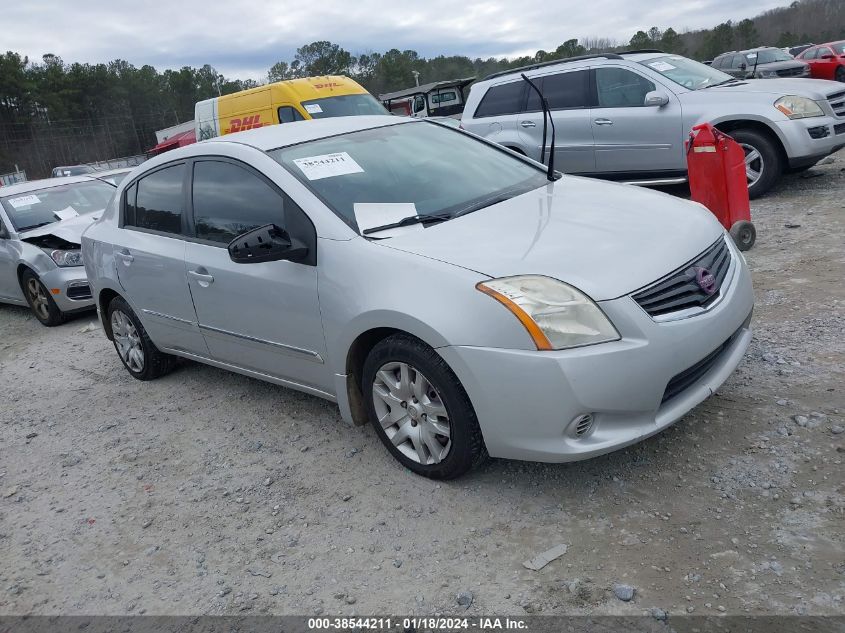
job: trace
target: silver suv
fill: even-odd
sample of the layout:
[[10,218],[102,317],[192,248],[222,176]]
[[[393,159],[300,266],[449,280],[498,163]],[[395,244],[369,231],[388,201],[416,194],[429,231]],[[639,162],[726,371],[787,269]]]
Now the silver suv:
[[686,180],[685,141],[693,125],[708,121],[732,136],[745,148],[749,193],[754,198],[768,191],[784,171],[801,171],[845,146],[845,87],[836,82],[807,79],[771,79],[739,80],[719,70],[681,56],[649,51],[632,53],[594,55],[541,64],[492,75],[472,87],[462,119],[463,128],[537,160],[541,157],[543,120],[539,99],[520,76],[522,72],[540,87],[551,108],[556,129],[555,167],[563,171],[644,184],[667,184]]

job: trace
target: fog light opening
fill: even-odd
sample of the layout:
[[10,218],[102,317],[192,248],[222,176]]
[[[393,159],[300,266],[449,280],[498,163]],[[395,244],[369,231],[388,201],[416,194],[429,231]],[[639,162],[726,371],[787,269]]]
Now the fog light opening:
[[594,422],[594,418],[592,414],[588,413],[577,416],[573,421],[570,426],[574,435],[577,437],[584,437],[589,434],[593,427]]

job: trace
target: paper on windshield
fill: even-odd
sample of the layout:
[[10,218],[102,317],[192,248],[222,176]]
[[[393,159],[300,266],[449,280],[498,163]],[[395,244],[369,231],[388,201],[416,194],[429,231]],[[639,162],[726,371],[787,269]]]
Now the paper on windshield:
[[306,157],[298,159],[292,160],[310,181],[331,177],[364,172],[363,168],[346,152],[328,154]]
[[22,207],[29,206],[40,203],[40,200],[36,194],[32,194],[9,199],[8,201],[11,206],[16,209]]
[[[354,203],[353,208],[356,221],[361,232],[367,229],[394,223],[406,217],[418,215],[414,203]],[[423,230],[423,224],[413,224],[407,226],[388,229],[371,234],[373,237],[382,238],[392,237],[412,231]]]
[[676,66],[664,61],[658,61],[647,64],[659,72],[664,72],[676,69]]
[[323,111],[319,104],[306,104],[305,107],[306,111],[310,114],[322,113]]
[[67,207],[65,208],[54,212],[54,215],[60,220],[66,220],[78,216],[79,214],[76,210],[71,207]]

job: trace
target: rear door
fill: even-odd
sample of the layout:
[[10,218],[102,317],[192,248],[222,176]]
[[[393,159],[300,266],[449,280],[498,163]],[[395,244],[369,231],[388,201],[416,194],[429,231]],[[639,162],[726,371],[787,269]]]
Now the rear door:
[[818,47],[815,62],[816,67],[810,69],[816,71],[812,74],[816,77],[823,79],[834,80],[836,70],[839,65],[839,61],[830,47]]
[[[596,168],[594,137],[590,121],[589,69],[577,69],[531,78],[548,101],[555,127],[555,168],[566,173],[593,173]],[[540,161],[543,145],[543,114],[538,94],[529,88],[524,109],[518,118],[518,131],[529,156]],[[546,148],[546,163],[551,143],[551,127],[547,131]]]
[[187,284],[185,267],[186,189],[188,172],[186,162],[167,165],[144,176],[126,189],[122,203],[122,217],[114,249],[118,278],[128,300],[143,323],[154,343],[159,347],[206,356],[207,348],[196,322],[196,317]]
[[[316,233],[309,219],[295,203],[262,174],[243,163],[225,158],[196,160],[193,165],[192,204],[192,237],[187,244],[186,256],[188,280],[199,324],[213,359],[244,369],[324,390],[330,386],[330,374],[325,363],[325,343],[317,293]],[[283,261],[237,264],[230,259],[227,248],[229,242],[243,232],[269,224],[275,224],[309,246],[309,261],[301,263]]]
[[528,148],[524,146],[517,131],[517,120],[524,104],[526,83],[521,79],[516,79],[500,84],[491,86],[481,99],[472,116],[465,124],[468,130],[489,140],[513,148],[518,148],[530,156]]
[[595,67],[596,105],[592,110],[592,129],[595,142],[596,170],[600,173],[623,172],[666,172],[684,169],[682,114],[680,102],[675,94],[661,86],[659,91],[669,96],[669,103],[661,107],[645,106],[646,94],[659,89],[653,81],[628,68],[612,66]]

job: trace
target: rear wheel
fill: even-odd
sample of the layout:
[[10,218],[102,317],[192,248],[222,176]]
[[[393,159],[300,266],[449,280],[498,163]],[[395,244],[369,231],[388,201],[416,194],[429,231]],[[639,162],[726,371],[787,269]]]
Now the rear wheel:
[[50,327],[60,325],[64,320],[63,314],[58,307],[47,289],[35,273],[30,270],[27,270],[22,273],[21,282],[28,303],[35,317],[44,325]]
[[738,221],[731,226],[729,233],[737,246],[742,251],[747,251],[753,246],[756,240],[756,230],[753,224],[748,221]]
[[467,395],[454,373],[439,354],[424,343],[407,335],[393,335],[378,343],[369,354],[364,365],[362,386],[370,419],[380,439],[395,458],[413,472],[434,479],[451,479],[459,476],[486,459],[487,455],[475,413]]
[[152,342],[140,321],[126,301],[120,297],[115,297],[108,306],[108,319],[115,348],[123,365],[134,378],[145,381],[157,378],[169,372],[173,366],[176,359],[172,356],[161,352]]
[[745,153],[746,174],[748,185],[749,197],[753,199],[761,196],[768,192],[783,172],[783,161],[777,147],[773,141],[763,133],[750,129],[738,129],[729,134],[741,145]]

